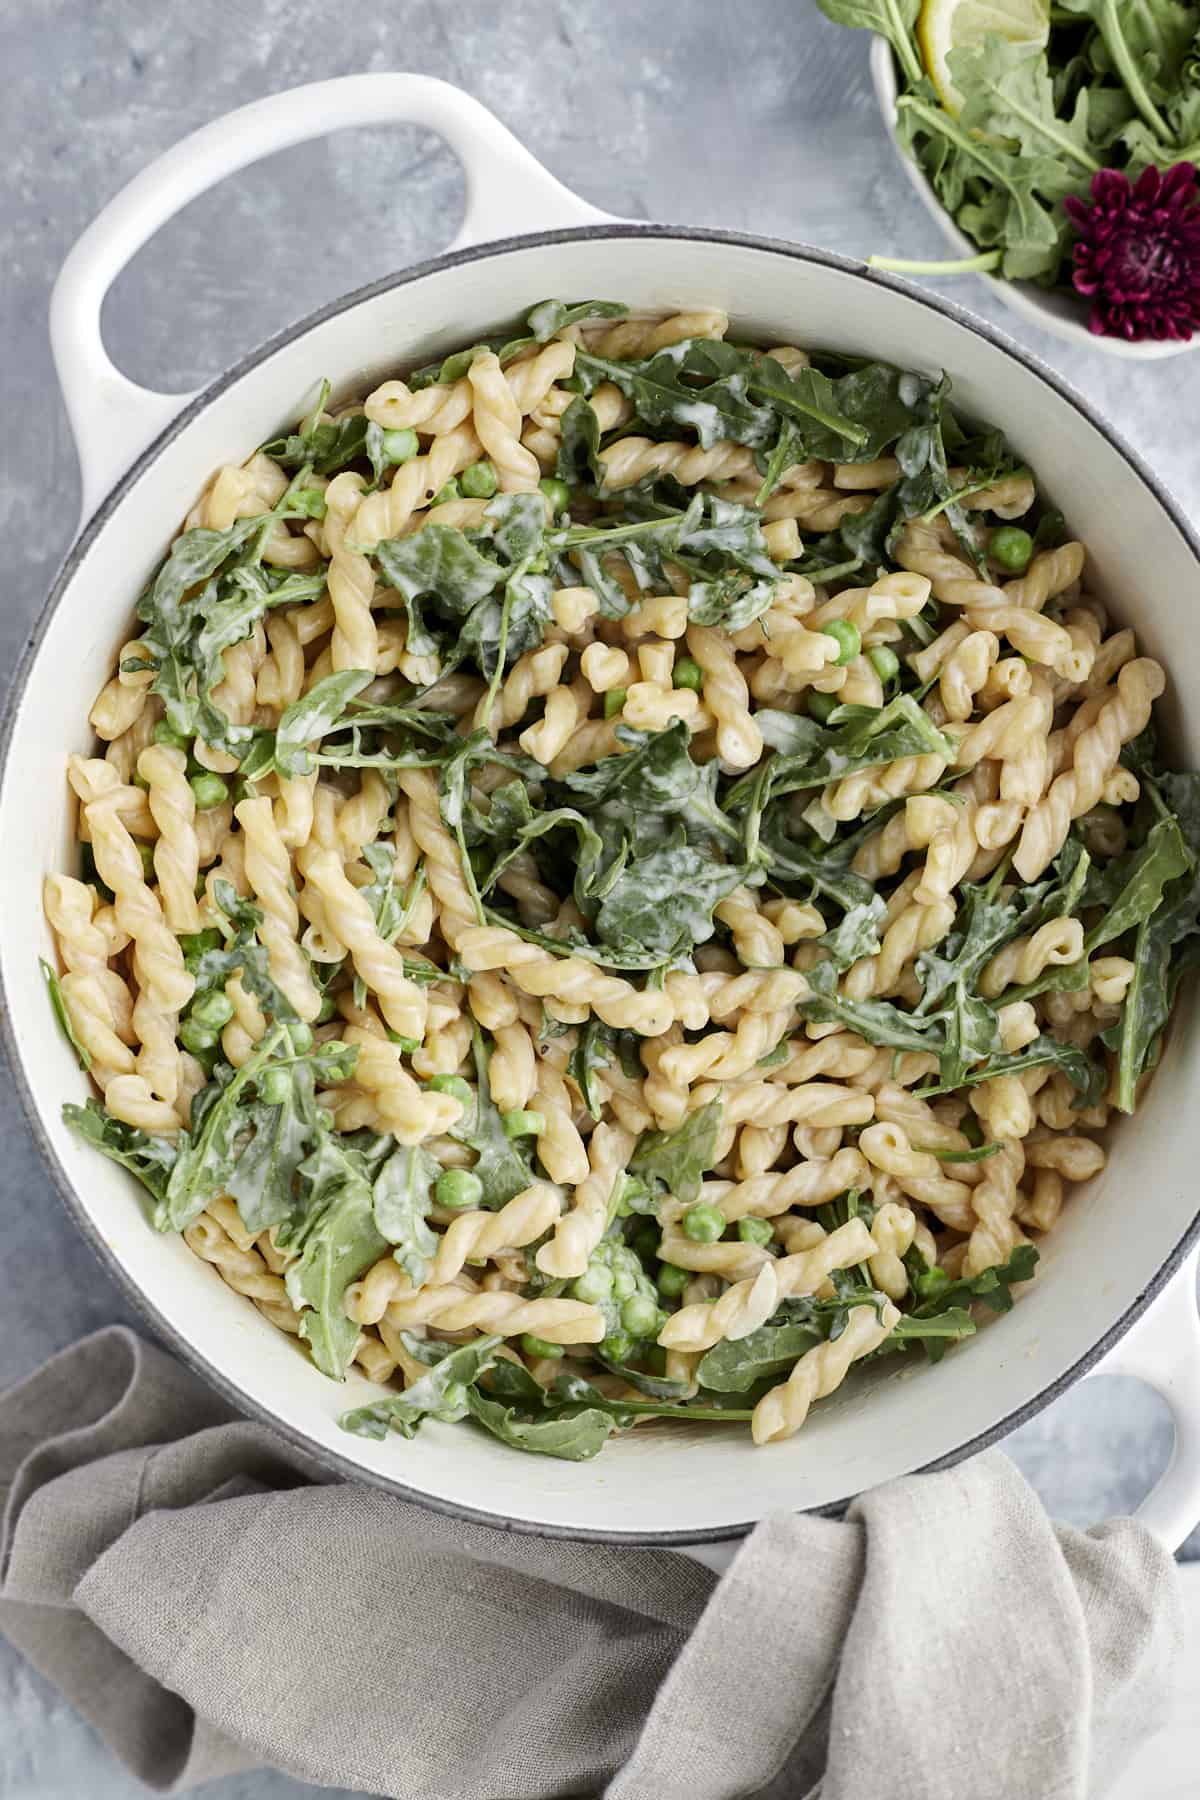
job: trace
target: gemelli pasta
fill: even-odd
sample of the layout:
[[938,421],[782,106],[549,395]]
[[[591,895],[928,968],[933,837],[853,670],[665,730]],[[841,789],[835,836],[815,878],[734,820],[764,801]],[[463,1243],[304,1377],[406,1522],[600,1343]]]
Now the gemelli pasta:
[[59,967],[44,969],[59,1020],[96,1090],[67,1120],[150,1191],[152,1215],[339,1381],[355,1366],[382,1389],[342,1423],[371,1437],[466,1418],[516,1449],[577,1461],[642,1420],[748,1423],[756,1444],[788,1438],[859,1363],[923,1352],[935,1361],[1034,1274],[1040,1238],[1102,1166],[1109,1114],[1132,1112],[1157,1058],[1200,907],[1200,790],[1160,762],[1152,713],[1167,677],[1092,591],[1086,554],[1002,438],[953,411],[946,379],[794,346],[746,346],[714,309],[635,319],[611,303],[546,301],[518,333],[460,351],[333,410],[326,389],[296,428],[214,475],[136,605],[137,622],[90,714],[99,747],[66,768],[78,804],[79,868],[44,882]]

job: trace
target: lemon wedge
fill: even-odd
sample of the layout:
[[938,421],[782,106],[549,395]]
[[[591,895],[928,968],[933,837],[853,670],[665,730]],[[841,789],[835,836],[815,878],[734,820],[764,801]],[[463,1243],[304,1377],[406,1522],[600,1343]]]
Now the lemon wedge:
[[1049,0],[924,0],[916,27],[916,35],[924,66],[945,109],[956,117],[964,101],[955,88],[947,65],[950,52],[979,45],[991,33],[1014,45],[1045,48],[1049,32]]

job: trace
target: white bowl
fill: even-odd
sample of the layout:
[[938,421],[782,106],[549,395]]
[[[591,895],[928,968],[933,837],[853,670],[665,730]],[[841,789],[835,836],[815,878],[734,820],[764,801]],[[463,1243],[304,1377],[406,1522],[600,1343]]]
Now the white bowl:
[[[13,690],[0,791],[0,962],[6,1039],[22,1103],[62,1194],[85,1234],[170,1344],[235,1403],[335,1470],[453,1512],[523,1529],[635,1542],[686,1543],[737,1534],[774,1509],[829,1508],[890,1477],[957,1459],[1030,1416],[1115,1344],[1183,1260],[1197,1229],[1199,1015],[1187,1005],[1137,1124],[1116,1133],[1110,1163],[1046,1242],[1041,1275],[1017,1307],[935,1368],[886,1361],[841,1390],[791,1442],[757,1451],[740,1429],[639,1429],[582,1465],[524,1457],[466,1426],[426,1425],[415,1440],[366,1441],[340,1432],[338,1414],[378,1392],[358,1374],[339,1388],[176,1238],[149,1229],[132,1178],[71,1136],[59,1110],[90,1091],[51,1017],[36,960],[54,953],[39,901],[44,874],[69,865],[75,825],[62,772],[66,752],[91,748],[86,714],[127,633],[135,598],[212,469],[278,433],[325,375],[339,397],[486,335],[548,295],[614,297],[648,313],[701,304],[727,308],[741,337],[863,350],[907,368],[948,367],[961,405],[1005,431],[1032,456],[1093,555],[1098,589],[1172,670],[1175,749],[1188,766],[1200,764],[1200,659],[1184,657],[1200,581],[1200,546],[1156,479],[1082,401],[1008,341],[955,308],[828,253],[729,234],[606,222],[551,180],[494,120],[466,96],[422,77],[373,74],[275,96],[198,133],[138,179],[81,239],[59,280],[52,320],[56,356],[80,445],[87,493],[105,497],[61,570]],[[391,119],[422,123],[446,136],[468,164],[468,230],[490,235],[526,223],[538,233],[451,253],[350,296],[279,336],[185,404],[138,390],[107,362],[97,325],[104,291],[129,256],[174,208],[231,168],[330,127]],[[1193,1381],[1197,1425],[1157,1502],[1162,1535],[1180,1540],[1200,1510],[1200,1375]],[[1172,1376],[1147,1365],[1152,1378],[1170,1392]]]
[[[1096,352],[1129,360],[1155,361],[1178,356],[1200,349],[1200,332],[1187,341],[1128,340],[1091,333],[1087,325],[1087,299],[1041,288],[1032,282],[1007,280],[985,273],[974,277],[985,282],[1002,304],[1045,331],[1061,339]],[[870,51],[871,75],[880,110],[896,154],[918,196],[959,256],[978,256],[980,247],[959,230],[921,169],[900,144],[896,130],[898,89],[894,57],[890,44],[881,36],[874,36]]]

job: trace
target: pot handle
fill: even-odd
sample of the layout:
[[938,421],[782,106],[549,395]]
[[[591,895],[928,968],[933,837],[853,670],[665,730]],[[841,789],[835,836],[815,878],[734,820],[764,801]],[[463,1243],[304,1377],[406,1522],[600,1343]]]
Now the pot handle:
[[[1197,1279],[1200,1268],[1200,1250],[1193,1250],[1157,1300],[1088,1375],[1128,1374],[1154,1388],[1167,1401],[1174,1422],[1175,1438],[1171,1459],[1158,1482],[1133,1515],[1170,1550],[1175,1552],[1200,1520],[1200,1309],[1197,1304]],[[678,1552],[723,1576],[745,1540],[737,1538],[685,1547]]]
[[66,258],[52,294],[50,316],[52,350],[81,464],[84,521],[115,481],[195,395],[154,393],[121,375],[104,350],[100,324],[102,302],[112,282],[139,248],[180,209],[223,178],[274,152],[346,127],[392,123],[423,125],[446,140],[462,162],[466,178],[466,215],[452,249],[529,230],[607,221],[610,216],[580,199],[558,182],[482,104],[457,87],[425,75],[389,72],[352,75],[302,86],[256,101],[205,125],[166,151],[124,187],[84,232]]
[[1129,1375],[1145,1383],[1161,1395],[1171,1411],[1175,1432],[1173,1449],[1166,1470],[1133,1515],[1171,1551],[1176,1551],[1200,1520],[1200,1310],[1197,1303],[1197,1279],[1200,1268],[1200,1249],[1193,1250],[1159,1297],[1088,1375]]

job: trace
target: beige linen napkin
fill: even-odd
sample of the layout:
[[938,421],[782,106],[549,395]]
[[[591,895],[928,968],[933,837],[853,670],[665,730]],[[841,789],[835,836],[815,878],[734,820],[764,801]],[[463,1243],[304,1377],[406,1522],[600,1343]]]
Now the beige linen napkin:
[[265,1428],[241,1421],[193,1375],[125,1329],[108,1328],[66,1350],[0,1399],[0,1486],[7,1499],[0,1571],[0,1628],[68,1697],[142,1781],[171,1794],[234,1770],[270,1763],[311,1781],[413,1800],[527,1800],[596,1795],[628,1800],[1097,1800],[1165,1715],[1182,1626],[1173,1562],[1136,1523],[1120,1519],[1086,1534],[1051,1523],[1013,1465],[995,1452],[943,1473],[897,1481],[860,1499],[843,1523],[795,1515],[763,1520],[722,1581],[680,1555],[526,1537],[433,1514],[369,1488],[330,1482]]

